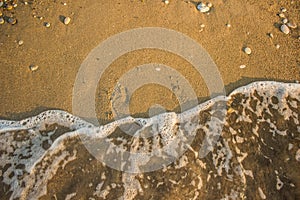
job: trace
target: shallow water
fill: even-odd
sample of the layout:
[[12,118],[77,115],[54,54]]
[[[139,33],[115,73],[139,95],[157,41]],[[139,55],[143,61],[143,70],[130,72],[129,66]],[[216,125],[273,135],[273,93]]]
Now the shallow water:
[[146,119],[127,117],[103,126],[98,127],[66,112],[57,110],[50,110],[33,117],[18,121],[0,120],[0,187],[1,199],[108,199],[295,199],[299,196],[300,173],[299,169],[300,159],[300,84],[273,82],[266,81],[253,83],[235,90],[225,98],[221,96],[201,104],[190,110],[180,113],[165,113]]

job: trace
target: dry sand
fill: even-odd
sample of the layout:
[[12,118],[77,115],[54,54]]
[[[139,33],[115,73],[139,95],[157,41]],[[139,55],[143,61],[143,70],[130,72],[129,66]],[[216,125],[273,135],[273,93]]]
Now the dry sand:
[[[72,112],[72,93],[77,71],[89,52],[104,40],[115,34],[135,28],[146,27],[162,27],[176,30],[185,34],[198,42],[210,55],[218,67],[228,93],[237,87],[256,80],[280,80],[288,82],[293,82],[300,79],[299,75],[300,51],[299,28],[292,30],[291,34],[286,35],[279,31],[278,25],[282,22],[277,15],[284,6],[287,10],[286,15],[288,19],[299,23],[299,1],[282,1],[278,3],[273,1],[225,1],[217,0],[211,1],[214,7],[209,15],[203,14],[196,10],[195,3],[187,1],[170,1],[168,6],[159,0],[155,1],[96,1],[91,0],[83,2],[79,1],[29,1],[28,6],[19,1],[18,6],[13,12],[19,22],[15,25],[6,24],[0,25],[1,66],[0,71],[1,100],[0,117],[18,119],[49,109],[61,109]],[[109,115],[110,109],[109,98],[118,78],[129,69],[147,62],[156,62],[168,65],[182,73],[190,82],[199,98],[208,96],[208,92],[204,82],[189,63],[177,56],[163,51],[155,50],[140,50],[122,56],[113,63],[101,81],[102,86],[99,90],[100,97],[96,101],[98,114],[102,123],[110,121]],[[169,110],[175,110],[177,105],[169,91],[163,88],[147,86],[141,90],[136,91],[132,98],[131,109],[132,114],[146,115],[147,110],[152,103],[159,103]],[[71,20],[70,24],[64,25],[61,21],[62,16],[69,16]],[[245,46],[249,46],[252,50],[252,54],[248,56],[241,50]],[[32,72],[28,69],[31,64],[40,66],[37,71]],[[18,46],[18,40],[24,40],[24,45]],[[48,29],[43,25],[48,21],[51,25]],[[273,33],[274,39],[269,38],[267,33]],[[245,69],[240,69],[239,65],[246,65]],[[33,14],[44,19],[34,18]],[[280,45],[279,49],[274,48],[276,44]],[[228,22],[232,27],[225,26]],[[201,24],[205,25],[202,32]],[[104,87],[106,93],[102,92]],[[67,6],[61,3],[66,2]]]

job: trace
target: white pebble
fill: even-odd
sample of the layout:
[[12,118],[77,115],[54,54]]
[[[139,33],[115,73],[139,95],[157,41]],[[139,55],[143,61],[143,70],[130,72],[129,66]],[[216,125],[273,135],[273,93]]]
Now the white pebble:
[[65,25],[69,24],[71,20],[71,18],[69,17],[65,17],[64,22]]
[[276,189],[279,190],[282,188],[284,184],[283,183],[279,178],[277,175],[277,178]]
[[288,21],[288,20],[289,19],[285,18],[282,20],[285,25]]
[[227,23],[226,25],[229,29],[231,26],[231,24]]
[[287,22],[287,26],[293,29],[297,28],[297,24],[293,22],[289,22],[288,24]]
[[210,11],[210,7],[206,6],[205,4],[201,2],[201,4],[200,2],[197,6],[197,8],[200,12],[205,13]]
[[246,65],[240,65],[241,70],[242,69],[246,68]]
[[253,52],[252,51],[249,47],[245,47],[244,50],[244,52],[248,55],[249,55]]
[[279,46],[281,45],[277,44],[275,45],[276,49],[279,49],[281,47]]
[[4,20],[1,16],[0,18],[0,24],[4,24],[5,21]]
[[258,191],[261,199],[266,199],[266,195],[265,195],[260,187],[258,187]]
[[30,67],[29,67],[31,71],[36,71],[39,67],[40,66],[34,65],[30,65]]
[[45,25],[45,27],[49,28],[50,27],[50,23],[46,22]]
[[281,13],[277,15],[280,16],[278,17],[285,18],[285,15],[282,13]]
[[268,34],[270,38],[274,38],[274,35],[271,33]]
[[284,25],[281,25],[280,29],[283,33],[288,34],[290,33],[290,31],[287,25],[283,24]]
[[207,7],[211,8],[213,6],[211,2],[209,2],[208,4],[207,2]]
[[167,5],[170,3],[168,2],[170,1],[166,0],[163,2]]
[[24,41],[23,40],[19,40],[18,43],[18,45],[23,45]]
[[283,7],[282,9],[281,7],[281,12],[286,12],[287,10],[287,9]]

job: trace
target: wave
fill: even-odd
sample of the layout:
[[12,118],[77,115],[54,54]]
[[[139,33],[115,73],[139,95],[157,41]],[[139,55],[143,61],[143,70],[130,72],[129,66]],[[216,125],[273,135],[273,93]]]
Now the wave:
[[[118,184],[107,178],[101,179],[90,196],[94,198],[123,199],[155,198],[159,193],[159,188],[165,188],[168,193],[165,198],[172,198],[172,194],[181,199],[224,198],[241,199],[246,198],[271,198],[267,195],[273,195],[277,198],[285,196],[288,190],[289,195],[295,195],[297,178],[282,175],[299,168],[300,155],[300,127],[299,123],[300,113],[300,84],[264,81],[252,83],[236,89],[227,96],[219,96],[182,113],[169,112],[148,118],[139,118],[127,117],[99,127],[69,113],[59,110],[50,110],[43,112],[38,115],[18,121],[0,120],[0,187],[2,191],[7,190],[3,199],[37,199],[48,194],[49,181],[56,178],[58,172],[82,157],[82,146],[97,159],[101,166],[101,171],[95,171],[95,175],[104,174],[111,170],[122,173],[118,180]],[[62,194],[65,198],[80,197],[87,199],[87,195],[77,191],[71,194]],[[264,173],[270,173],[267,181]],[[291,174],[300,177],[300,172]]]

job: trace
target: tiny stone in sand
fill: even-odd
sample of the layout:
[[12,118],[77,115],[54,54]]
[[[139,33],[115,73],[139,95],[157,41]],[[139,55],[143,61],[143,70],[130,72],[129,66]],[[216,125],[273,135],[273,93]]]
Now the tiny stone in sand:
[[270,38],[274,38],[274,35],[271,33],[268,34]]
[[5,21],[1,16],[0,20],[0,24],[4,24]]
[[289,19],[285,18],[282,20],[285,25],[288,21],[288,20]]
[[287,10],[287,9],[283,7],[282,9],[281,7],[281,12],[286,12]]
[[297,24],[293,22],[289,22],[288,24],[287,22],[287,26],[293,29],[296,29],[297,28]]
[[37,70],[39,67],[40,66],[34,65],[30,65],[29,68],[32,72]]
[[248,55],[249,55],[253,52],[252,51],[249,47],[245,47],[244,50],[244,52]]
[[45,25],[45,27],[49,28],[50,27],[50,23],[46,22]]
[[277,44],[275,45],[276,49],[279,49],[281,47],[279,46],[281,45]]
[[290,31],[287,25],[283,24],[284,25],[281,25],[280,29],[283,33],[288,34],[290,33]]
[[206,5],[205,3],[201,2],[198,4],[197,5],[197,10],[198,10],[203,13],[205,13],[209,12],[211,7],[213,6],[211,5],[213,4],[209,3]]
[[19,40],[18,43],[18,45],[21,45],[19,46],[23,45],[24,41],[23,40]]
[[240,65],[241,70],[242,69],[246,68],[246,65]]
[[166,0],[163,2],[167,5],[170,3],[168,2],[170,1]]
[[68,25],[70,23],[71,19],[70,17],[65,17],[64,22],[65,25]]
[[13,25],[17,23],[17,20],[15,18],[11,17],[9,18],[7,19],[9,20],[7,20],[9,24]]

